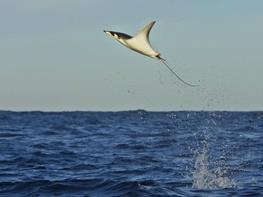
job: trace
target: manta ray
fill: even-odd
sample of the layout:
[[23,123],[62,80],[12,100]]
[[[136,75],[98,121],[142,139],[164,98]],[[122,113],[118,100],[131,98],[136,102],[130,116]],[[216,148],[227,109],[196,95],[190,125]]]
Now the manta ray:
[[167,64],[165,59],[162,58],[160,53],[153,49],[151,45],[149,40],[149,36],[150,32],[156,21],[152,21],[147,25],[140,31],[135,36],[131,36],[127,34],[119,32],[112,31],[108,31],[104,30],[105,33],[119,42],[126,47],[132,50],[144,55],[161,61],[173,74],[175,76],[182,82],[187,85],[193,87],[198,86],[189,83],[185,81]]

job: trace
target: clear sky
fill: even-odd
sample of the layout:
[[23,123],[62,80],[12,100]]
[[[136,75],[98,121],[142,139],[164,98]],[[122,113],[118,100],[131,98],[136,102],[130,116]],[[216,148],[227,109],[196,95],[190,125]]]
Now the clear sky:
[[[204,0],[180,0],[150,1],[135,0],[131,1],[119,0],[46,0],[41,1],[31,0],[0,0],[0,109],[5,110],[104,110],[124,110],[135,109],[158,110],[263,110],[263,9],[263,0],[222,0],[218,1]],[[133,35],[153,19],[157,21],[151,33],[150,37],[153,47],[161,53],[168,61],[182,78],[192,83],[198,83],[201,87],[193,88],[183,85],[158,61],[136,53],[127,49],[103,33],[103,29],[123,32]]]

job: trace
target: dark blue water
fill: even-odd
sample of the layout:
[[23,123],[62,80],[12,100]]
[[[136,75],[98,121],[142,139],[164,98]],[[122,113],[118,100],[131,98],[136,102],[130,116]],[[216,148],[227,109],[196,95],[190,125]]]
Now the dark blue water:
[[0,114],[0,196],[132,196],[263,196],[263,112],[149,112],[141,111],[119,112],[62,112],[58,113],[28,112],[2,112]]

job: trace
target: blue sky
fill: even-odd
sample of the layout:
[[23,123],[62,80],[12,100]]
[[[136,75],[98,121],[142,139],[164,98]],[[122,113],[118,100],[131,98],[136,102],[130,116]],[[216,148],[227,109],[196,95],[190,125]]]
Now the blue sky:
[[[105,111],[112,110],[144,109],[149,110],[263,110],[263,38],[263,1],[257,0],[223,0],[219,1],[203,0],[188,0],[144,1],[136,0],[132,1],[80,0],[47,0],[43,1],[27,0],[2,0],[0,4],[0,55],[0,109],[5,110],[101,110]],[[127,49],[103,33],[103,29],[119,31],[133,35],[153,19],[157,21],[151,33],[150,37],[153,47],[161,53],[173,67],[179,75],[187,81],[200,84],[199,88],[191,88],[183,85],[171,75],[167,69],[157,61],[141,55]]]

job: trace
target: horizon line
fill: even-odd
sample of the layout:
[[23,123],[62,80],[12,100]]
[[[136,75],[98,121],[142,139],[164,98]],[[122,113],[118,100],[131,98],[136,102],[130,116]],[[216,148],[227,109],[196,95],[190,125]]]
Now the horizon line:
[[117,110],[1,110],[0,108],[0,113],[4,112],[17,113],[31,113],[29,112],[38,113],[77,113],[75,112],[84,113],[88,113],[86,112],[95,113],[109,113],[128,112],[134,112],[159,113],[163,113],[182,112],[227,112],[231,113],[242,112],[263,112],[263,110],[227,110],[223,109],[221,110],[217,109],[213,110],[187,110],[189,109],[181,110],[155,110],[139,109],[135,109]]

